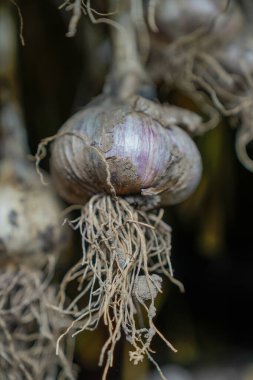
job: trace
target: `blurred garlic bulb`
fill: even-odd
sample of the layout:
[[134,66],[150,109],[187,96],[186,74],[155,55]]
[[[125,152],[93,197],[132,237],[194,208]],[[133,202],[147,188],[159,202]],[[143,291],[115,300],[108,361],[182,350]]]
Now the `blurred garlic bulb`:
[[48,259],[48,255],[58,253],[66,243],[67,240],[66,231],[61,227],[59,218],[60,212],[60,205],[51,188],[42,186],[32,165],[30,163],[13,161],[8,159],[3,161],[0,166],[0,259],[3,260],[11,257],[13,260],[25,262],[30,265],[37,267],[43,266]]
[[215,57],[226,70],[230,73],[235,74],[242,75],[243,77],[252,76],[253,72],[253,45],[252,28],[248,26],[248,28],[245,28],[242,33],[238,35],[235,39],[221,49],[215,53]]
[[219,0],[159,0],[155,12],[155,17],[157,26],[159,31],[163,37],[172,40],[177,38],[194,32],[200,28],[206,29],[205,35],[209,35],[222,42],[225,40],[231,39],[239,30],[243,23],[243,18],[241,12],[234,2],[230,2],[228,9],[224,10],[227,5],[226,0],[221,1]]
[[38,267],[44,266],[49,254],[59,253],[66,241],[64,237],[66,232],[61,228],[59,218],[61,209],[59,202],[50,187],[45,187],[41,184],[33,164],[28,161],[29,150],[22,112],[18,99],[18,94],[16,75],[16,41],[15,24],[8,8],[0,8],[1,13],[0,20],[0,29],[6,32],[6,44],[0,37],[0,64],[1,68],[0,75],[0,200],[0,260],[10,259]]
[[45,187],[41,184],[35,169],[34,164],[30,163],[27,158],[29,150],[28,148],[27,139],[20,107],[7,80],[1,85],[0,92],[0,259],[5,260],[9,258],[38,267],[43,266],[48,259],[48,254],[59,253],[66,242],[64,235],[67,233],[61,228],[59,218],[61,208],[59,202],[50,187]]
[[[167,192],[166,203],[169,204],[181,202],[194,191],[200,179],[202,167],[201,160],[197,147],[187,133],[174,123],[157,118],[156,111],[161,106],[152,102],[154,116],[143,108],[142,112],[136,109],[133,103],[126,101],[122,102],[107,98],[107,99],[89,104],[85,109],[71,117],[63,126],[53,144],[51,162],[51,173],[58,191],[63,198],[71,203],[83,203],[92,195],[96,193],[102,193],[122,195],[154,195]],[[150,101],[146,101],[148,106]],[[145,99],[141,99],[145,103]]]
[[28,156],[29,152],[18,94],[16,72],[17,34],[14,20],[12,16],[9,2],[2,1],[0,5],[0,353],[0,379],[7,379],[32,380],[59,379],[74,380],[76,377],[71,365],[73,349],[72,342],[65,341],[63,346],[58,349],[59,356],[55,354],[57,337],[70,321],[55,311],[57,297],[55,288],[49,285],[54,273],[55,263],[55,257],[60,251],[66,241],[66,236],[59,223],[60,205],[50,187],[44,188],[40,182],[34,164],[29,163]]

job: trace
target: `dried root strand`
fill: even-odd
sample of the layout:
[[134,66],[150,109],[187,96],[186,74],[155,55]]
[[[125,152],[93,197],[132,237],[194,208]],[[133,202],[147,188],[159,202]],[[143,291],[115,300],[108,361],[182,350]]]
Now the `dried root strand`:
[[15,0],[10,0],[11,3],[16,7],[18,14],[20,24],[19,29],[19,35],[20,41],[22,46],[25,46],[25,42],[23,32],[24,26],[24,22],[21,10],[19,6]]
[[253,102],[251,91],[251,84],[246,79],[242,77],[240,82],[243,87],[241,91],[238,86],[239,81],[238,77],[229,73],[220,65],[218,61],[207,54],[200,54],[196,57],[196,61],[194,65],[194,70],[189,77],[198,86],[209,94],[211,100],[214,105],[223,115],[228,116],[237,115],[244,109],[252,106]]
[[[116,13],[115,11],[106,13],[101,13],[92,8],[89,0],[86,1],[82,0],[66,0],[59,6],[59,10],[65,8],[66,11],[71,11],[72,13],[69,23],[68,31],[66,35],[68,37],[74,37],[77,31],[77,27],[79,22],[82,15],[88,15],[92,23],[106,23],[112,26],[117,27],[119,26],[114,21],[107,18],[106,17],[114,15]],[[97,19],[93,15],[102,16]]]
[[157,3],[158,5],[158,0],[149,0],[147,14],[147,22],[149,26],[150,30],[151,30],[155,33],[158,33],[159,31],[159,29],[156,23],[155,15],[156,9]]
[[48,285],[51,275],[45,279],[41,271],[33,271],[23,266],[9,263],[1,267],[0,272],[0,374],[8,374],[7,378],[11,380],[19,379],[22,380],[34,380],[57,379],[74,380],[75,376],[71,364],[73,352],[73,343],[69,340],[65,340],[59,351],[59,356],[55,356],[55,344],[56,338],[66,326],[66,318],[59,317],[56,313],[49,305],[55,303],[56,298],[54,288]]
[[184,83],[188,84],[192,84],[192,88],[195,88],[195,91],[202,90],[208,94],[213,105],[223,116],[230,116],[238,114],[243,110],[251,106],[253,102],[251,94],[252,85],[246,77],[239,77],[239,76],[228,72],[219,62],[219,61],[208,52],[197,52],[193,50],[188,51],[189,55],[182,59],[182,65],[179,69],[180,73],[178,76],[180,84]]
[[244,75],[232,74],[228,72],[213,58],[207,54],[201,54],[195,68],[195,74],[191,75],[191,80],[193,81],[209,94],[209,95],[214,107],[224,116],[237,116],[240,120],[240,125],[237,132],[235,148],[238,158],[244,167],[253,172],[253,161],[249,156],[247,150],[247,146],[253,139],[252,113],[253,97],[252,79],[245,70]]
[[[82,236],[83,259],[79,262],[68,272],[63,281],[60,291],[60,308],[66,315],[72,315],[74,319],[71,325],[59,339],[58,344],[65,334],[70,332],[75,335],[85,330],[95,330],[101,320],[108,328],[109,336],[102,349],[99,362],[99,366],[105,364],[103,379],[105,379],[109,368],[113,365],[113,354],[115,347],[123,332],[133,348],[129,355],[134,364],[138,364],[146,356],[153,361],[150,345],[153,338],[157,333],[172,351],[177,351],[156,328],[153,321],[156,314],[155,297],[161,291],[162,273],[175,283],[183,290],[183,286],[173,277],[170,259],[171,237],[171,228],[161,220],[162,214],[149,213],[135,209],[123,198],[114,199],[105,195],[95,195],[82,209],[81,216],[74,220],[68,222],[74,229],[79,230]],[[67,303],[66,294],[69,285],[73,282],[77,284],[77,296],[71,303]],[[146,321],[146,325],[141,323],[141,319]]]
[[[169,85],[173,84],[188,94],[198,103],[201,109],[212,106],[223,115],[228,116],[239,115],[243,110],[252,107],[252,79],[248,74],[246,68],[243,75],[229,72],[215,55],[215,51],[206,42],[207,36],[203,35],[203,44],[199,45],[195,39],[190,41],[184,45],[184,49],[182,49],[181,38],[179,38],[169,45],[160,54],[158,51],[159,60],[154,53],[153,63],[150,68],[151,74],[155,80],[165,78]],[[200,89],[203,94],[207,94],[209,98],[200,99]],[[204,132],[207,130],[205,124],[199,125]],[[173,72],[173,78],[167,75],[169,72]],[[196,130],[197,134],[202,134],[202,130]],[[165,63],[161,66],[161,58]],[[189,38],[191,34],[182,38]],[[243,61],[240,66],[245,66]],[[219,119],[215,117],[217,124]],[[162,71],[160,67],[165,67]]]
[[237,155],[242,165],[250,171],[253,172],[253,160],[248,154],[247,148],[249,145],[253,140],[253,130],[252,113],[253,113],[251,108],[243,110],[241,116],[241,126],[240,126],[236,136],[236,142],[235,146]]

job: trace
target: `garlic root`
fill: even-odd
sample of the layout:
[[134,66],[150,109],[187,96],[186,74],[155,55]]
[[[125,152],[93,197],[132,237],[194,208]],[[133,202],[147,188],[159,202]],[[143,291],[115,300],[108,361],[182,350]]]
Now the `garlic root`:
[[44,380],[47,378],[70,380],[75,380],[75,372],[70,365],[73,353],[73,344],[70,339],[65,340],[60,348],[58,357],[55,356],[55,344],[57,336],[62,332],[68,322],[67,317],[59,319],[58,314],[54,310],[50,308],[50,304],[56,304],[56,296],[55,289],[48,285],[52,275],[52,265],[48,267],[45,273],[27,268],[26,266],[14,264],[9,262],[1,266],[0,271],[0,368],[1,374],[8,374],[8,379],[37,380]]
[[[70,269],[63,280],[60,291],[60,310],[67,315],[71,315],[75,319],[59,340],[70,332],[75,335],[85,330],[94,330],[101,321],[108,326],[109,336],[102,349],[99,364],[105,363],[103,379],[105,379],[107,372],[113,361],[113,353],[116,344],[123,332],[133,347],[133,351],[129,352],[130,358],[136,365],[146,355],[151,358],[151,350],[150,345],[153,337],[157,332],[153,322],[156,313],[155,300],[157,293],[161,291],[161,278],[159,274],[167,277],[183,291],[183,285],[174,278],[170,263],[171,228],[161,220],[162,214],[149,213],[135,209],[123,198],[114,199],[105,195],[94,195],[82,209],[81,216],[68,222],[74,230],[79,230],[82,237],[83,259]],[[149,318],[147,326],[139,325],[136,317],[137,307]],[[69,286],[73,286],[73,282],[77,288],[77,295],[70,303],[66,299],[66,293]],[[175,350],[167,340],[159,333],[165,344]]]

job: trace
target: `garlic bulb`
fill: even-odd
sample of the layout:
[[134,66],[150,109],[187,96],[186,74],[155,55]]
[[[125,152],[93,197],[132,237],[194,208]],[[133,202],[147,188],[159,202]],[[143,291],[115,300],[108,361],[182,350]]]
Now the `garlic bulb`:
[[[144,110],[140,112],[129,102],[119,102],[109,99],[89,105],[82,111],[71,117],[61,129],[52,147],[51,170],[52,176],[58,191],[63,198],[71,203],[84,203],[92,194],[101,193],[124,195],[154,195],[167,192],[167,204],[181,202],[194,191],[200,179],[202,167],[199,153],[196,146],[188,134],[175,124],[167,125]],[[154,102],[154,111],[156,107]]]
[[242,76],[248,76],[252,75],[253,71],[253,48],[252,29],[248,26],[239,36],[224,47],[223,49],[219,50],[215,53],[215,57],[225,69],[229,72],[233,74],[238,74]]
[[0,164],[0,259],[4,260],[10,257],[17,261],[22,260],[22,262],[37,267],[43,266],[48,259],[48,255],[58,252],[62,249],[67,240],[66,231],[62,229],[59,219],[60,211],[60,207],[59,203],[50,187],[46,188],[42,186],[32,165],[23,161],[19,161],[7,159]]
[[[10,78],[3,69],[5,65],[2,65],[2,71],[4,80],[1,82],[0,101],[0,223],[0,260],[5,260],[9,258],[38,267],[44,266],[48,259],[49,254],[59,253],[66,241],[63,236],[67,233],[61,229],[59,218],[60,212],[60,207],[59,202],[50,187],[44,188],[40,182],[34,167],[27,159],[29,152],[26,133],[23,120],[22,111],[16,96],[16,90],[12,87],[12,83],[15,83],[15,75],[13,71]],[[11,48],[10,40],[5,49]],[[14,72],[15,63],[7,68],[13,67]]]
[[157,5],[155,14],[157,27],[162,35],[170,40],[195,32],[197,29],[202,28],[206,35],[211,35],[219,40],[230,39],[238,32],[243,23],[243,18],[241,12],[234,2],[231,2],[230,6],[225,10],[227,4],[226,0],[221,1],[219,0],[160,0]]

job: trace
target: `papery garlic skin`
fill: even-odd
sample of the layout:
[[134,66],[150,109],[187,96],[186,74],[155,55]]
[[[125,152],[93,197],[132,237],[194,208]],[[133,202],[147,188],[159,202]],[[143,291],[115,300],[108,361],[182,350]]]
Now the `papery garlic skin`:
[[49,255],[53,254],[60,253],[67,241],[66,231],[61,227],[59,218],[61,210],[59,202],[50,186],[45,188],[40,182],[32,164],[8,160],[2,162],[0,166],[0,260],[13,259],[18,262],[26,263],[35,267],[42,267],[47,261]]
[[91,105],[68,120],[62,128],[53,144],[51,162],[51,171],[54,182],[60,195],[69,202],[82,204],[92,195],[98,193],[112,194],[112,187],[117,195],[155,195],[168,191],[167,204],[182,202],[195,189],[201,177],[202,167],[200,155],[195,144],[186,132],[174,125],[168,126],[162,125],[160,121],[143,112],[135,111],[134,107],[126,102],[122,103],[107,100],[99,104]]
[[175,165],[170,167],[170,172],[171,180],[168,184],[166,191],[161,193],[162,203],[164,205],[171,205],[180,203],[187,199],[196,189],[201,179],[202,171],[202,162],[200,154],[196,145],[192,139],[188,135],[188,134],[178,127],[172,127],[170,136],[176,145],[177,142],[177,158],[175,158]]

